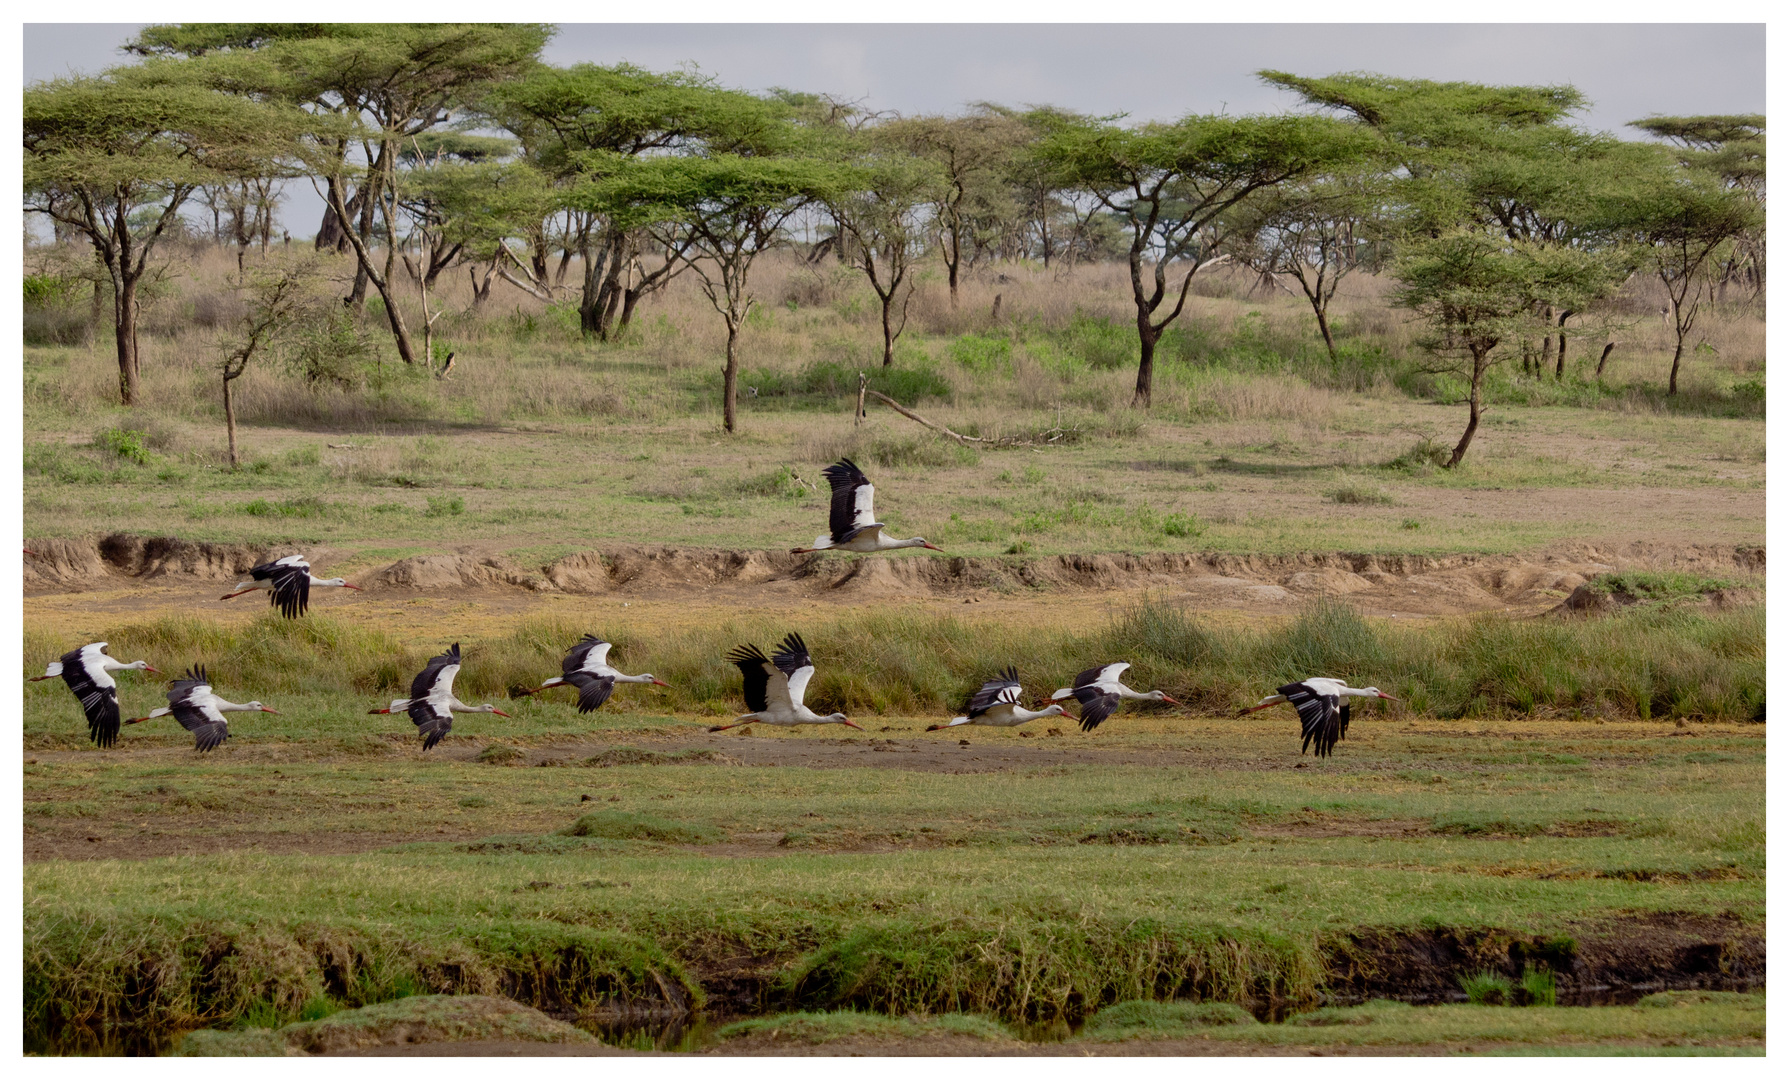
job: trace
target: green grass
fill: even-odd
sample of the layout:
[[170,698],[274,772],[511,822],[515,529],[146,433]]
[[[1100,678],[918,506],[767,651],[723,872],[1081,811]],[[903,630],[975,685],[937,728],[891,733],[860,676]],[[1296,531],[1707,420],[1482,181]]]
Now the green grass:
[[822,1045],[843,1040],[882,1042],[894,1042],[942,1036],[961,1036],[997,1043],[1015,1043],[1014,1035],[999,1023],[980,1016],[950,1013],[938,1016],[892,1016],[846,1010],[827,1012],[803,1011],[741,1021],[723,1026],[713,1036],[720,1043],[748,1038],[758,1042],[782,1041],[786,1044]]
[[[1764,605],[1708,612],[1640,607],[1598,620],[1512,620],[1496,615],[1416,627],[1365,618],[1341,601],[1320,599],[1289,623],[1268,627],[1213,624],[1168,602],[1144,602],[1081,632],[902,610],[842,615],[800,627],[818,662],[807,703],[826,712],[926,715],[950,709],[991,673],[1022,657],[1021,674],[1036,689],[1083,669],[1091,658],[1122,657],[1133,664],[1132,685],[1158,688],[1204,712],[1222,712],[1253,703],[1273,687],[1320,672],[1384,690],[1403,700],[1392,715],[1431,715],[1450,719],[1536,715],[1750,721],[1764,706]],[[219,684],[305,717],[352,709],[348,699],[390,700],[444,643],[401,640],[384,629],[339,623],[319,611],[300,621],[265,614],[232,628],[185,615],[105,627],[102,635],[117,656],[145,656],[165,671],[204,661]],[[738,711],[738,674],[724,654],[740,641],[773,641],[790,628],[758,617],[728,618],[702,628],[650,634],[634,631],[619,617],[600,627],[544,616],[526,621],[508,636],[464,642],[465,662],[455,687],[466,700],[504,699],[513,688],[537,686],[583,632],[599,631],[616,643],[615,658],[672,684],[670,690],[623,688],[620,698],[639,708],[715,717]],[[26,686],[26,734],[67,729],[66,689],[48,682]],[[37,666],[88,639],[31,630],[26,635],[27,666]],[[127,709],[153,707],[152,679],[125,676]],[[512,703],[520,718],[563,714],[537,698]],[[297,719],[262,730],[316,731],[315,720]],[[867,655],[850,647],[862,639],[878,642]]]

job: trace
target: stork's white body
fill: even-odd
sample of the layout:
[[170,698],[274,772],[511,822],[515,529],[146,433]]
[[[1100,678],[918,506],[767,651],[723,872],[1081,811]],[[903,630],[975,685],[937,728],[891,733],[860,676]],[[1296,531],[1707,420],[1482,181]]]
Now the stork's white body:
[[370,714],[408,713],[424,740],[424,751],[431,749],[451,730],[453,713],[487,713],[505,717],[509,716],[492,704],[472,706],[461,701],[452,693],[452,684],[461,666],[460,648],[456,641],[447,652],[433,657],[413,681],[411,698],[393,700],[388,708],[369,710]]
[[741,646],[728,653],[728,659],[740,668],[744,683],[744,696],[750,712],[738,716],[733,724],[710,727],[715,732],[754,723],[782,726],[840,724],[862,730],[842,713],[818,714],[803,703],[806,688],[815,670],[807,648],[799,633],[789,633],[773,657],[767,657],[754,645]]
[[855,464],[847,458],[822,470],[832,489],[829,518],[830,534],[817,537],[811,547],[792,549],[793,553],[833,550],[869,553],[910,548],[941,550],[921,537],[898,539],[884,535],[885,524],[874,519],[874,487]]
[[1127,662],[1116,662],[1078,673],[1073,686],[1058,689],[1051,696],[1052,701],[1078,700],[1081,707],[1080,723],[1083,730],[1091,732],[1114,712],[1122,700],[1128,700],[1180,704],[1161,690],[1138,692],[1120,682],[1122,674],[1132,666]]
[[29,681],[40,681],[60,677],[81,704],[90,728],[90,736],[97,745],[108,748],[116,742],[121,723],[115,681],[110,673],[117,671],[136,670],[157,671],[145,660],[123,663],[105,654],[107,642],[94,642],[67,653],[47,665],[44,675],[33,677]]
[[966,725],[1013,727],[1044,717],[1067,714],[1061,705],[1051,704],[1040,710],[1030,710],[1022,706],[1022,688],[1014,666],[1009,666],[1000,676],[983,684],[970,698],[965,707],[966,715],[955,717],[946,723],[929,726],[926,730],[931,731]]
[[1377,698],[1395,701],[1399,700],[1375,687],[1357,688],[1349,687],[1343,680],[1321,677],[1312,677],[1296,683],[1285,684],[1253,706],[1242,711],[1246,714],[1282,703],[1291,703],[1300,717],[1303,735],[1301,755],[1315,744],[1317,757],[1329,756],[1338,742],[1345,736],[1350,722],[1350,705],[1342,703],[1344,699],[1354,697]]
[[302,555],[292,555],[252,567],[251,578],[240,582],[221,600],[228,600],[251,591],[268,591],[272,604],[288,617],[297,617],[308,608],[309,589],[313,587],[339,587],[358,591],[359,587],[349,584],[344,578],[320,579],[311,574],[309,562]]
[[562,663],[562,675],[550,678],[537,688],[526,692],[530,694],[565,685],[574,686],[579,692],[578,708],[580,712],[592,712],[606,702],[616,683],[668,685],[650,673],[626,675],[606,662],[612,644],[591,635],[586,636],[569,650]]

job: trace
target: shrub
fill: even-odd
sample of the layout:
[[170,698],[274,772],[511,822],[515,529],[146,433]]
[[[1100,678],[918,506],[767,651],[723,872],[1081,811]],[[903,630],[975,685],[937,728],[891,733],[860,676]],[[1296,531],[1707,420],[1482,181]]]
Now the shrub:
[[1358,505],[1396,505],[1392,496],[1381,488],[1369,488],[1362,485],[1350,485],[1327,492],[1328,498],[1339,504]]
[[429,496],[427,500],[427,508],[424,513],[425,517],[436,518],[462,515],[465,510],[465,504],[463,498],[458,496]]
[[952,359],[961,366],[977,372],[991,372],[1009,366],[1012,354],[1012,343],[1009,337],[1001,336],[964,334],[951,343],[949,350]]
[[1460,986],[1465,992],[1470,1003],[1478,1005],[1501,1005],[1512,1004],[1515,988],[1509,979],[1498,973],[1483,971],[1469,975],[1463,973],[1457,977]]
[[1140,347],[1136,328],[1107,318],[1090,316],[1077,311],[1059,338],[1062,347],[1071,355],[1083,360],[1088,366],[1097,370],[1115,370],[1137,364]]
[[97,434],[94,439],[95,445],[108,450],[116,456],[139,465],[150,465],[155,457],[148,446],[146,431],[131,429],[108,429]]

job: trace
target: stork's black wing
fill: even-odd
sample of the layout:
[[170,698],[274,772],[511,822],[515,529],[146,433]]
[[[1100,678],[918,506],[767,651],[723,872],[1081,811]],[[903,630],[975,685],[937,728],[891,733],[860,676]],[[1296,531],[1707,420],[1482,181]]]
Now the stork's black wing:
[[1014,666],[1009,665],[996,679],[987,681],[971,695],[964,707],[965,714],[971,718],[979,716],[998,704],[1020,704],[1021,686]]
[[167,694],[173,716],[183,727],[195,736],[195,749],[200,752],[212,750],[228,738],[227,724],[224,719],[211,713],[197,700],[197,692],[203,690],[209,692],[209,682],[205,667],[201,665],[192,667],[181,677],[170,684]]
[[763,712],[768,706],[767,690],[773,662],[755,645],[740,645],[726,655],[727,660],[739,667],[743,678],[744,699],[749,712]]
[[[414,678],[409,696],[412,701],[423,701],[429,698],[436,682],[445,667],[459,665],[461,661],[459,643],[455,642],[447,651],[430,659],[424,669]],[[415,705],[411,707],[413,717]]]
[[210,685],[205,665],[190,666],[184,674],[170,682],[165,695],[171,706],[177,706],[188,700],[197,687]]
[[866,523],[858,519],[860,489],[869,488],[873,494],[873,486],[858,466],[848,458],[842,458],[839,462],[822,470],[822,474],[829,482],[832,491],[829,515],[830,537],[834,543],[845,543]]
[[589,713],[603,705],[610,696],[616,681],[612,676],[596,676],[586,672],[573,670],[564,675],[565,681],[580,690],[577,706],[579,713]]
[[90,737],[98,747],[109,748],[116,743],[122,724],[117,697],[116,687],[103,687],[94,682],[83,662],[82,649],[77,649],[63,655],[60,660],[62,666],[61,677],[80,703],[89,725]]
[[309,562],[297,556],[289,556],[282,559],[252,567],[251,575],[256,581],[271,581],[270,604],[288,618],[295,618],[308,609],[308,595],[311,576]]
[[424,740],[423,750],[430,750],[450,731],[452,723],[452,713],[444,708],[438,713],[433,705],[426,701],[413,701],[406,711],[418,728]]
[[799,634],[791,631],[783,640],[772,658],[772,663],[787,676],[792,676],[803,667],[811,667],[812,663],[807,646]]
[[1113,714],[1120,702],[1119,694],[1104,691],[1095,685],[1081,685],[1077,679],[1077,685],[1074,690],[1074,696],[1081,706],[1079,719],[1081,728],[1084,732],[1090,732]]
[[1347,710],[1341,707],[1339,696],[1320,694],[1303,682],[1280,686],[1276,691],[1295,707],[1301,719],[1303,738],[1301,754],[1315,746],[1316,757],[1328,756],[1342,736],[1347,724]]
[[567,676],[582,669],[591,650],[601,645],[608,644],[605,640],[586,633],[581,640],[568,651],[562,662],[562,673]]
[[1090,685],[1099,681],[1102,675],[1110,665],[1103,665],[1088,669],[1076,675],[1071,686],[1077,688]]

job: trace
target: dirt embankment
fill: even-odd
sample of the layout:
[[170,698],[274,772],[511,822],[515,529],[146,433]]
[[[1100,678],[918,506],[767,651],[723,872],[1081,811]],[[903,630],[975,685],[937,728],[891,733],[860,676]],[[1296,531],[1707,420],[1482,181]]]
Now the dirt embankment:
[[[1558,604],[1596,575],[1635,569],[1693,571],[1763,583],[1764,548],[1634,542],[1623,545],[1560,544],[1526,555],[1416,555],[1331,552],[1272,555],[1155,552],[1017,557],[848,556],[623,544],[566,556],[542,567],[524,567],[498,553],[471,549],[411,557],[359,576],[356,583],[371,592],[491,589],[578,595],[635,595],[751,588],[767,594],[848,600],[903,598],[963,599],[1033,590],[1116,591],[1154,589],[1205,606],[1271,611],[1292,608],[1314,595],[1346,596],[1368,612],[1440,615],[1501,609],[1542,610]],[[115,534],[92,541],[48,540],[30,542],[24,577],[26,592],[68,592],[129,580],[221,579],[243,574],[257,562],[296,550],[290,546],[233,545]],[[335,553],[313,548],[304,552],[321,568]],[[1745,602],[1757,594],[1743,589],[1727,600]]]

